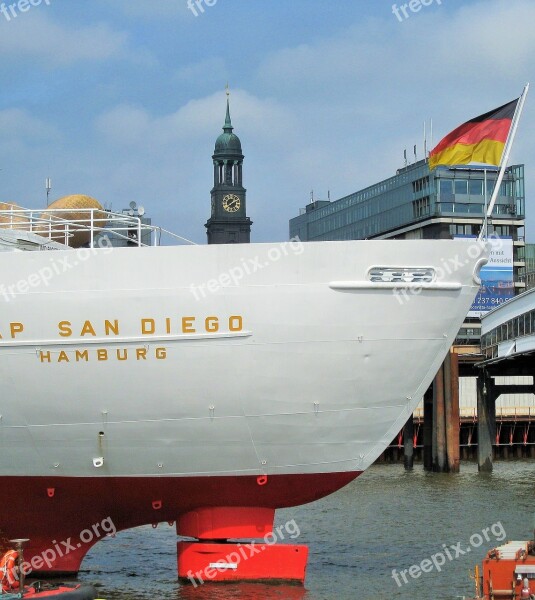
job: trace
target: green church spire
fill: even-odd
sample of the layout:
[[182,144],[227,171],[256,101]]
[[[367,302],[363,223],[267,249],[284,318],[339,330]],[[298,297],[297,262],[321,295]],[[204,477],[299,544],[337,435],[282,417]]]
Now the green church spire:
[[225,123],[223,129],[224,133],[232,133],[233,127],[231,123],[230,111],[229,102],[230,90],[229,92],[228,82],[226,88],[227,99],[227,103],[226,114]]

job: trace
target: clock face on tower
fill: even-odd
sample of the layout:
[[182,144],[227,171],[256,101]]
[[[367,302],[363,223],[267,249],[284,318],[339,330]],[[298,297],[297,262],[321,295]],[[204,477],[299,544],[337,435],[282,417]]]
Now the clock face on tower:
[[241,204],[241,200],[237,195],[233,194],[228,194],[223,197],[223,201],[222,203],[224,210],[231,213],[236,212],[240,209]]

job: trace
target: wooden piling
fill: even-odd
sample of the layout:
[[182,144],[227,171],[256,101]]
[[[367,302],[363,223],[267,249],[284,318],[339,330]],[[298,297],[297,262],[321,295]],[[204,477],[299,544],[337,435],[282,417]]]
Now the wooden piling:
[[413,415],[411,414],[404,427],[404,466],[405,470],[409,471],[413,469],[414,463],[414,424]]
[[424,412],[423,435],[423,458],[424,470],[431,471],[433,468],[433,452],[432,448],[433,444],[433,386],[431,385],[425,393],[424,396]]
[[494,406],[494,401],[491,396],[492,392],[489,378],[486,372],[482,370],[477,379],[477,400],[478,422],[478,468],[480,472],[492,472],[493,468],[493,432],[495,429],[495,417],[493,421],[492,415],[495,410],[495,406],[491,412],[490,408]]
[[444,362],[444,391],[445,413],[446,447],[446,452],[447,462],[446,471],[457,473],[460,469],[460,420],[459,397],[459,382],[458,355],[450,350]]
[[445,401],[444,400],[444,367],[442,364],[434,380],[433,406],[434,410],[433,421],[433,470],[437,472],[444,472],[447,470],[446,449]]

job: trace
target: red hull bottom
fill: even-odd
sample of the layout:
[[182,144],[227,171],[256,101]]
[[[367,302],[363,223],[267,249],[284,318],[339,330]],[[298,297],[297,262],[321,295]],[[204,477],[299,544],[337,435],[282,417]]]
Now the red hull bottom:
[[[265,477],[232,476],[228,477],[171,477],[137,478],[133,477],[85,478],[38,477],[0,477],[0,488],[9,505],[2,513],[0,519],[0,543],[6,551],[10,546],[8,540],[14,538],[30,538],[23,555],[33,574],[76,574],[88,550],[105,535],[145,524],[175,521],[188,514],[203,508],[220,507],[237,507],[260,509],[273,509],[299,505],[314,501],[335,492],[359,476],[360,472],[318,474],[280,475]],[[220,523],[226,537],[233,538],[248,532],[246,510],[242,519],[236,517],[241,511],[233,510],[227,523]],[[251,511],[252,515],[258,515],[258,511]]]

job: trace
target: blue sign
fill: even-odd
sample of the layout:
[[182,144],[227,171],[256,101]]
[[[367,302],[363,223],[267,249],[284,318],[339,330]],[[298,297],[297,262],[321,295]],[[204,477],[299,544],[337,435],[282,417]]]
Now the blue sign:
[[503,238],[494,240],[488,263],[482,268],[480,273],[481,283],[481,288],[468,314],[469,317],[479,317],[484,313],[498,306],[515,295],[514,287],[513,266],[513,243],[512,238]]

